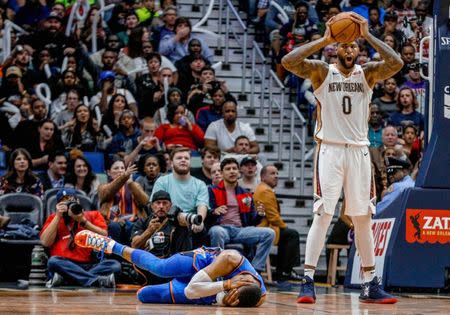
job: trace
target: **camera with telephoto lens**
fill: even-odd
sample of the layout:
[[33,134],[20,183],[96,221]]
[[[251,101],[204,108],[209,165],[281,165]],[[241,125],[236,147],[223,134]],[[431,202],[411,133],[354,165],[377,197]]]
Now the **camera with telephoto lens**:
[[[167,216],[170,222],[174,223],[178,223],[178,218],[177,220],[178,214],[179,214],[183,212],[180,208],[176,206],[172,206],[167,214]],[[186,221],[187,221],[189,225],[200,225],[203,221],[203,217],[199,215],[195,214],[187,214],[186,217]]]
[[74,215],[78,215],[82,213],[83,209],[81,205],[77,202],[71,201],[66,204],[68,208],[72,213]]

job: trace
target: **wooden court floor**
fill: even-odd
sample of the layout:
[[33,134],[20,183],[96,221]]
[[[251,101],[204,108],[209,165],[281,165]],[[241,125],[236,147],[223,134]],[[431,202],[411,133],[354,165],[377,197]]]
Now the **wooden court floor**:
[[112,315],[127,314],[152,314],[161,315],[165,314],[178,315],[240,314],[251,315],[276,314],[349,314],[353,315],[360,314],[450,314],[450,299],[446,297],[438,298],[434,296],[420,296],[400,297],[400,301],[394,305],[379,305],[361,304],[358,300],[358,292],[346,293],[341,290],[329,289],[327,293],[319,294],[316,305],[301,305],[296,303],[296,293],[283,293],[269,292],[267,302],[260,307],[248,309],[242,308],[226,308],[211,306],[171,305],[151,304],[143,304],[138,302],[133,291],[100,291],[87,289],[83,290],[31,290],[0,290],[0,314],[108,314]]

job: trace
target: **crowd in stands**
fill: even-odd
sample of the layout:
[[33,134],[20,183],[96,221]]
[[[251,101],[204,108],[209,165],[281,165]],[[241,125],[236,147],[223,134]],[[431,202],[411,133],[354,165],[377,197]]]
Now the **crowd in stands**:
[[[85,19],[76,18],[67,36],[66,31],[74,1],[7,1],[0,5],[0,28],[9,20],[28,32],[11,31],[10,54],[3,50],[0,93],[0,135],[1,153],[9,162],[0,181],[0,195],[21,192],[35,195],[46,202],[48,192],[57,189],[56,207],[45,210],[45,220],[41,232],[41,241],[49,250],[49,286],[59,286],[63,281],[85,286],[114,286],[113,273],[120,271],[120,265],[107,259],[100,264],[89,250],[76,248],[73,241],[75,233],[85,228],[110,236],[122,243],[150,251],[162,257],[203,245],[227,247],[235,245],[250,258],[257,271],[263,271],[272,245],[279,245],[277,273],[280,279],[299,278],[292,268],[300,264],[299,235],[281,219],[280,208],[274,190],[278,182],[278,170],[263,159],[253,128],[238,117],[238,103],[227,87],[227,83],[215,77],[213,54],[203,38],[192,33],[191,20],[180,15],[175,2],[164,0],[159,8],[153,0],[117,0],[113,9],[98,15],[99,8],[92,0]],[[428,3],[394,0],[388,4],[371,0],[339,1],[324,0],[305,2],[277,0],[289,16],[287,23],[282,23],[275,9],[266,1],[249,0],[250,23],[264,23],[270,41],[273,66],[280,78],[298,90],[298,101],[307,102],[305,83],[282,70],[280,60],[289,51],[322,35],[326,21],[339,12],[353,10],[370,19],[371,30],[400,53],[406,65],[400,74],[377,84],[371,109],[369,137],[380,196],[389,186],[384,157],[390,156],[405,160],[415,167],[420,163],[424,125],[425,84],[418,74],[417,46],[430,23]],[[361,41],[359,64],[380,59],[367,44]],[[85,197],[92,201],[94,211],[77,212],[70,203]],[[314,57],[331,63],[336,60],[335,46],[329,46]],[[98,17],[96,33],[98,51],[92,49],[92,27],[96,13]],[[0,216],[0,228],[7,228],[10,219]],[[194,158],[201,160],[201,167],[190,168]],[[49,87],[50,96],[41,88],[43,83]],[[1,41],[9,41],[9,36],[2,32]],[[98,171],[98,164],[107,166]]]

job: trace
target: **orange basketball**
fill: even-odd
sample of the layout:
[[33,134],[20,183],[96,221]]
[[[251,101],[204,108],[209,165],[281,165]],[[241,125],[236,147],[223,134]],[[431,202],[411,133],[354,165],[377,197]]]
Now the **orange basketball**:
[[339,14],[335,16],[334,20],[330,27],[332,37],[338,42],[345,43],[351,42],[360,36],[360,29],[358,24],[351,20],[350,16],[350,12],[345,12]]

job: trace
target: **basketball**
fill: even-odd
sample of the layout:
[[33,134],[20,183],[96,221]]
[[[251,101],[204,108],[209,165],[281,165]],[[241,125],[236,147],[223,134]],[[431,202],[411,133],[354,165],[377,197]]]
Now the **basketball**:
[[336,15],[333,22],[330,26],[331,34],[334,39],[338,42],[345,43],[351,42],[360,36],[360,32],[359,25],[353,21],[350,17],[350,12],[344,12]]

